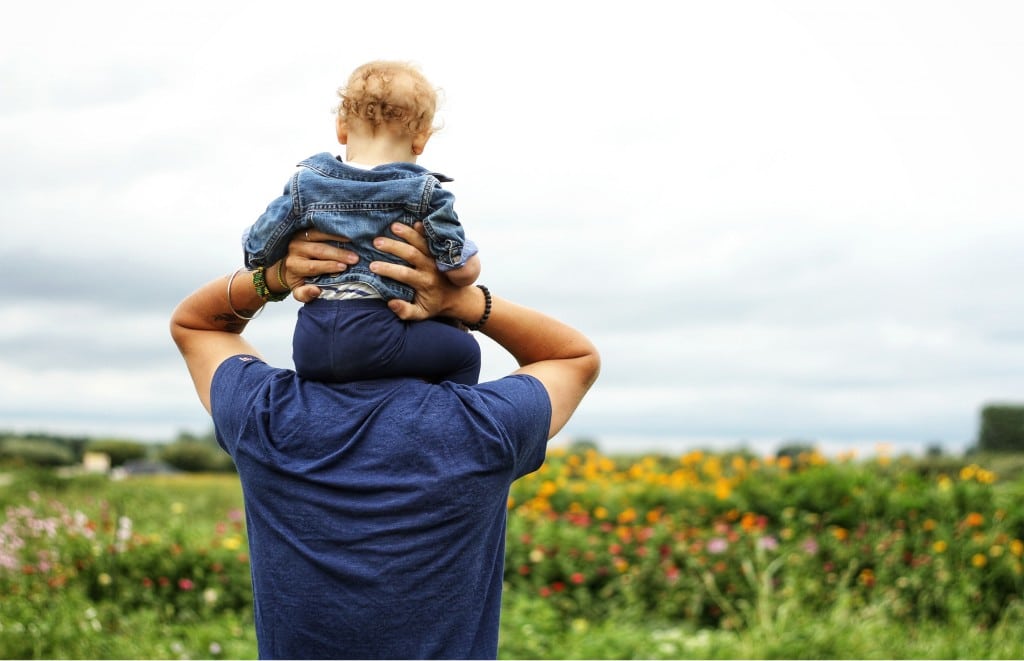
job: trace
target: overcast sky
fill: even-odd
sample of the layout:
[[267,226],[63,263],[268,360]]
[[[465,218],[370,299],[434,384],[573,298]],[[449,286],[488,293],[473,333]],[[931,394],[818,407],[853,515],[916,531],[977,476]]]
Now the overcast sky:
[[[443,92],[442,129],[419,162],[452,177],[460,219],[481,249],[484,282],[496,293],[560,317],[589,334],[603,353],[603,375],[562,436],[639,449],[748,443],[767,450],[788,439],[814,440],[826,448],[906,448],[936,443],[953,450],[973,442],[984,403],[1024,401],[1024,258],[1024,4],[1013,2],[826,2],[387,2],[39,2],[23,3],[0,24],[0,194],[2,214],[0,312],[0,429],[169,440],[182,431],[204,433],[211,428],[166,329],[176,302],[202,283],[241,266],[240,234],[279,192],[298,161],[321,150],[341,153],[333,134],[334,92],[356,65],[377,58],[414,60]],[[247,333],[271,362],[288,368],[296,302],[270,306]],[[513,370],[511,359],[483,337],[485,379]]]

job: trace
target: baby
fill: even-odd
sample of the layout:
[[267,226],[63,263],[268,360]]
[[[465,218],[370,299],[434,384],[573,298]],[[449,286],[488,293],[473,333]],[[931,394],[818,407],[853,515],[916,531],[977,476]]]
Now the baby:
[[433,382],[450,381],[470,385],[478,382],[481,350],[475,339],[455,322],[439,319],[404,323],[386,306],[391,297],[412,301],[415,292],[406,285],[370,272],[370,261],[397,259],[372,247],[376,236],[389,235],[392,222],[423,223],[430,250],[439,268],[455,286],[473,285],[481,269],[476,245],[467,239],[454,210],[454,196],[440,185],[453,179],[415,164],[433,133],[438,93],[415,66],[403,62],[373,61],[356,68],[339,94],[336,122],[337,141],[346,147],[344,160],[324,152],[301,161],[281,194],[243,235],[245,265],[266,279],[266,268],[284,257],[293,234],[314,229],[348,238],[351,242],[343,245],[357,253],[361,261],[339,274],[310,279],[321,290],[320,297],[300,307],[293,338],[293,360],[299,377],[334,382],[416,375]]

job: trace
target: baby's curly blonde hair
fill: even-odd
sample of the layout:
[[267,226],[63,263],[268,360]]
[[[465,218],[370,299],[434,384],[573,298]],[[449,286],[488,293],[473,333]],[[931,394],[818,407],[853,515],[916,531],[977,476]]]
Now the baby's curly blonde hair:
[[340,102],[336,113],[347,121],[357,119],[366,122],[374,132],[383,125],[413,135],[436,130],[433,123],[438,101],[438,93],[415,65],[407,62],[377,60],[367,63],[357,68],[351,75],[346,86],[337,90]]

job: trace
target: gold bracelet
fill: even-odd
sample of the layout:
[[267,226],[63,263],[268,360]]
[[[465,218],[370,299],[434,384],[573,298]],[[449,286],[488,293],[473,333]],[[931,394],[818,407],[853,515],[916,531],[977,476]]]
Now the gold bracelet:
[[287,283],[284,278],[283,273],[283,269],[285,260],[283,257],[278,263],[277,272],[277,276],[280,284],[290,293],[292,289]]
[[233,305],[231,298],[231,291],[234,280],[238,273],[246,269],[239,269],[232,273],[228,280],[227,287],[227,302],[231,311],[237,318],[248,321],[256,318],[261,313],[265,306],[265,302],[250,316],[244,316],[237,311]]

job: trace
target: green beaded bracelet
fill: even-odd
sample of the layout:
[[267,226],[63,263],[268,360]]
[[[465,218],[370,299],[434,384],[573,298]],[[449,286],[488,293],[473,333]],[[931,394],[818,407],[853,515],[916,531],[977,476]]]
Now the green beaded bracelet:
[[261,266],[253,271],[253,283],[257,294],[265,301],[278,302],[284,300],[289,295],[288,291],[277,293],[272,292],[267,285],[266,280],[264,267]]

